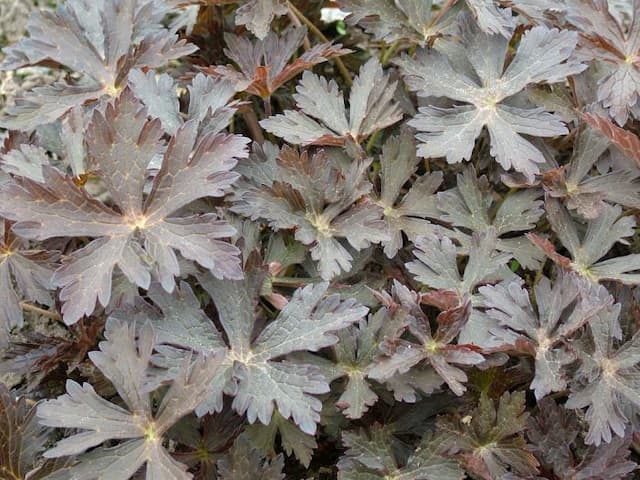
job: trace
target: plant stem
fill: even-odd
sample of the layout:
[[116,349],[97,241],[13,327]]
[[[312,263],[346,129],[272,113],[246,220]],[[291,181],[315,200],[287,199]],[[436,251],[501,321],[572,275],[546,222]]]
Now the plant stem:
[[376,130],[370,137],[366,145],[365,150],[368,156],[375,145],[375,144],[381,132],[380,130]]
[[[289,9],[287,17],[290,19],[294,26],[299,27],[303,26],[299,18],[295,15],[291,9]],[[308,36],[305,36],[303,43],[303,47],[305,51],[309,50],[311,48],[311,44],[309,40]]]
[[271,96],[263,98],[264,105],[265,117],[268,117],[272,116]]
[[242,111],[242,116],[249,130],[250,135],[254,141],[263,144],[265,140],[263,133],[254,110],[252,109],[247,109]]
[[23,310],[35,313],[40,315],[44,317],[60,321],[63,319],[60,314],[54,311],[46,310],[31,304],[23,301],[24,302],[20,302],[20,306]]
[[400,41],[396,40],[389,46],[385,50],[381,58],[381,64],[384,68],[388,63],[391,57],[397,50],[400,45]]
[[[289,8],[311,32],[323,42],[329,42],[326,36],[296,7],[290,2],[287,3]],[[338,69],[346,84],[350,87],[352,84],[352,80],[349,72],[340,58],[335,57],[331,60],[334,61]]]
[[272,277],[271,281],[272,285],[277,286],[282,286],[297,287],[306,285],[314,282],[314,279],[310,278],[286,277]]

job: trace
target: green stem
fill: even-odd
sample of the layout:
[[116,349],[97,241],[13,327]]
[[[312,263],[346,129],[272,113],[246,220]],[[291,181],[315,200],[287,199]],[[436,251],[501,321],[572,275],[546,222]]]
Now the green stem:
[[365,150],[368,156],[370,154],[382,130],[378,130],[372,134],[369,139],[366,145]]
[[[540,267],[536,272],[534,278],[532,282],[532,287],[535,287],[541,280],[544,273],[544,269],[548,260],[545,256]],[[535,293],[535,288],[531,288],[531,299],[534,306],[537,306],[537,299]]]
[[394,53],[395,55],[395,53],[400,45],[400,41],[396,40],[385,50],[381,58],[381,65],[384,67],[388,64],[389,60]]

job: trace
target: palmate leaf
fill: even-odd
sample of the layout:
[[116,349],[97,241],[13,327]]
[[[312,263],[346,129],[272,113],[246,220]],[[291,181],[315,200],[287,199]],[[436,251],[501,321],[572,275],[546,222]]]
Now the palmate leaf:
[[[375,355],[378,353],[377,345],[361,345],[357,351],[352,352],[353,362],[357,361],[359,365],[350,365],[345,362],[342,365],[342,372],[348,379],[344,390],[336,402],[336,406],[341,409],[344,415],[351,419],[361,418],[378,400],[378,396],[371,387],[366,379],[367,373],[371,365],[371,358],[366,361],[363,357]],[[344,341],[339,343],[348,343]],[[344,335],[341,340],[344,340]]]
[[580,427],[577,415],[573,412],[556,403],[550,396],[539,400],[537,415],[529,417],[528,424],[527,437],[532,445],[532,450],[544,468],[545,466],[554,471],[557,476],[567,477],[574,465],[574,456],[573,449],[579,437]]
[[72,254],[70,260],[55,272],[52,283],[62,288],[60,294],[65,322],[69,324],[94,311],[96,299],[104,306],[108,306],[111,296],[113,270],[117,266],[131,283],[147,289],[153,274],[169,293],[174,287],[174,277],[180,273],[176,250],[186,259],[196,261],[219,277],[238,278],[242,276],[237,248],[222,240],[235,232],[232,227],[212,214],[177,217],[174,213],[191,202],[206,196],[222,196],[238,175],[230,171],[239,159],[247,156],[245,137],[209,132],[198,135],[199,123],[194,120],[185,123],[171,140],[165,152],[162,167],[153,182],[151,194],[143,201],[143,189],[150,160],[162,150],[160,122],[146,119],[146,111],[127,87],[113,103],[108,104],[104,111],[96,111],[87,132],[87,148],[92,165],[97,169],[114,205],[110,207],[90,195],[60,171],[50,166],[43,167],[45,184],[23,177],[17,177],[0,188],[0,215],[17,222],[12,230],[20,236],[39,240],[61,236],[88,236],[96,239]]
[[377,39],[391,43],[399,40],[403,40],[423,46],[443,35],[451,35],[456,33],[456,17],[465,3],[473,14],[481,29],[490,34],[500,34],[507,38],[511,37],[515,24],[510,9],[500,9],[494,1],[468,0],[451,5],[447,5],[446,11],[434,11],[432,0],[402,0],[398,1],[386,0],[340,0],[340,5],[351,14],[346,19],[350,24],[359,24]]
[[632,21],[625,28],[610,12],[607,0],[574,0],[566,2],[566,19],[581,32],[579,54],[585,58],[598,60],[604,64],[606,71],[598,86],[597,99],[619,125],[625,125],[631,110],[637,105],[640,84],[640,62],[638,55],[640,48],[638,37],[640,30],[640,2],[632,0]]
[[[561,170],[553,170],[544,174],[543,179],[545,188],[554,198],[565,198],[567,207],[587,219],[593,220],[602,214],[605,203],[621,205],[634,208],[640,208],[640,171],[632,167],[630,161],[630,169],[618,169],[597,175],[591,173],[592,168],[610,144],[607,138],[592,129],[584,129],[579,134],[574,144],[573,154],[565,172]],[[640,147],[637,152],[640,156]]]
[[415,260],[406,264],[407,269],[411,272],[420,283],[433,289],[452,291],[460,299],[473,293],[476,287],[482,283],[499,280],[505,278],[504,266],[511,257],[509,254],[497,252],[495,248],[495,231],[489,228],[485,234],[473,236],[469,252],[469,259],[463,274],[460,273],[456,258],[463,253],[456,246],[448,237],[432,235],[424,237],[418,240],[414,252]]
[[[311,285],[297,290],[275,320],[269,323],[255,336],[254,328],[257,322],[256,308],[262,276],[248,273],[244,281],[216,280],[212,275],[200,278],[201,284],[212,297],[228,342],[223,341],[221,334],[198,307],[198,301],[185,283],[173,297],[169,297],[159,288],[150,289],[149,296],[162,309],[163,315],[156,315],[151,319],[159,334],[159,342],[168,345],[160,348],[170,360],[184,356],[188,351],[203,352],[225,352],[222,368],[214,383],[224,385],[226,394],[234,397],[232,407],[240,414],[246,414],[250,424],[257,420],[266,425],[270,423],[275,407],[284,418],[290,418],[307,434],[314,435],[322,403],[313,395],[329,392],[328,382],[313,365],[281,358],[290,353],[303,350],[314,351],[335,344],[339,338],[333,333],[361,320],[368,310],[353,300],[341,301],[338,295],[326,295],[328,284]],[[218,411],[222,408],[222,392],[208,397],[197,412]]]
[[457,184],[455,188],[437,193],[437,208],[441,213],[437,218],[457,227],[452,230],[443,230],[444,234],[457,240],[466,249],[470,248],[472,233],[486,235],[489,230],[493,229],[498,237],[495,242],[495,249],[512,255],[524,268],[537,269],[543,256],[525,236],[514,236],[513,232],[523,232],[533,229],[543,213],[542,202],[539,198],[543,192],[536,189],[521,190],[505,196],[496,210],[494,207],[495,197],[485,176],[478,178],[474,168],[470,166],[457,176]]
[[[81,385],[71,380],[67,380],[67,393],[55,399],[46,401],[38,406],[37,415],[41,425],[84,430],[61,440],[43,455],[48,458],[76,455],[77,463],[47,478],[54,480],[71,479],[78,480],[95,479],[98,471],[102,477],[129,479],[146,463],[147,479],[187,480],[192,478],[185,465],[174,460],[163,445],[164,437],[168,429],[181,418],[194,410],[203,396],[211,391],[211,383],[220,366],[221,355],[201,356],[195,359],[185,358],[181,363],[170,387],[164,395],[156,412],[152,411],[148,380],[151,355],[155,344],[154,330],[148,323],[140,329],[137,342],[135,336],[135,326],[112,318],[108,320],[105,334],[106,340],[100,343],[100,351],[90,352],[91,360],[112,383],[125,405],[126,409],[99,396],[89,383]],[[124,440],[111,447],[98,446],[108,440]],[[83,453],[95,446],[89,453]]]
[[150,71],[145,74],[139,70],[135,70],[129,73],[129,85],[136,97],[144,103],[150,116],[160,119],[164,130],[171,135],[175,135],[180,127],[190,120],[194,120],[200,123],[200,130],[210,132],[217,133],[226,128],[240,103],[231,99],[237,93],[234,84],[224,79],[216,79],[200,73],[195,76],[191,84],[186,87],[189,93],[189,102],[186,113],[180,112],[179,100],[176,93],[178,86],[171,76],[164,74],[157,75],[156,71]]
[[640,366],[640,333],[636,333],[629,341],[619,346],[622,334],[618,321],[621,305],[617,304],[604,310],[588,323],[592,338],[592,343],[579,352],[582,363],[573,383],[566,407],[574,409],[587,407],[586,418],[589,424],[589,430],[585,438],[586,443],[598,446],[603,442],[612,442],[612,434],[623,437],[631,417],[640,413]]
[[294,455],[305,468],[308,468],[312,459],[314,450],[318,447],[318,445],[315,437],[300,430],[295,423],[282,417],[278,411],[274,411],[269,424],[256,423],[252,425],[245,426],[244,433],[254,447],[264,456],[271,458],[278,456],[276,452],[279,444],[287,455]]
[[500,327],[493,332],[503,343],[511,343],[517,348],[533,355],[535,359],[535,376],[530,386],[538,400],[552,392],[565,390],[568,381],[562,367],[576,360],[576,355],[564,345],[575,332],[601,311],[613,303],[613,299],[604,287],[594,285],[574,274],[560,272],[554,283],[544,276],[534,287],[533,292],[537,309],[533,308],[528,293],[520,279],[493,286],[480,287],[479,291],[482,297],[481,304],[488,309],[487,313],[489,317],[497,321]]
[[518,105],[510,99],[531,84],[560,82],[568,76],[581,72],[587,66],[570,58],[577,41],[577,33],[536,26],[523,35],[514,59],[505,68],[505,61],[509,39],[496,35],[488,35],[478,29],[471,20],[463,21],[462,47],[444,47],[420,51],[416,59],[405,56],[397,60],[408,87],[422,97],[445,97],[457,102],[449,108],[430,105],[419,108],[419,113],[409,124],[418,130],[418,155],[425,157],[445,157],[450,164],[470,159],[476,140],[484,126],[488,129],[491,141],[491,154],[505,170],[512,168],[531,179],[539,172],[538,164],[545,162],[542,153],[522,135],[550,137],[567,133],[567,129],[558,117],[539,108],[523,108],[521,101]]
[[53,301],[50,291],[54,288],[51,279],[53,271],[48,264],[52,256],[49,252],[29,249],[27,243],[13,234],[10,229],[10,223],[5,221],[3,226],[0,230],[4,235],[0,243],[0,347],[5,346],[7,342],[10,329],[14,327],[23,327],[23,313],[19,302],[23,299],[45,305],[51,306]]
[[194,478],[198,480],[217,480],[217,474],[216,463],[224,454],[243,430],[244,420],[225,405],[225,409],[220,413],[199,418],[194,413],[180,420],[168,433],[169,440],[180,444],[180,460],[194,470]]
[[[378,346],[386,341],[393,342],[407,326],[405,318],[401,315],[394,315],[393,311],[395,306],[391,298],[384,294],[383,306],[366,320],[361,320],[358,324],[337,332],[339,340],[332,348],[331,360],[304,352],[295,355],[295,358],[306,361],[319,367],[325,377],[331,382],[337,379],[346,377],[346,383],[342,393],[336,402],[337,406],[347,418],[354,419],[360,418],[378,401],[378,396],[373,389],[369,374],[376,366],[379,357],[383,352]],[[400,379],[396,378],[397,382],[392,387],[397,394],[406,378]],[[403,396],[403,400],[408,400],[412,392],[407,391]]]
[[396,453],[392,447],[391,436],[388,431],[378,425],[374,425],[369,431],[353,432],[347,431],[342,434],[343,442],[347,448],[346,455],[338,463],[339,470],[338,475],[338,480],[372,480],[393,478],[402,479],[443,480],[460,480],[464,479],[464,473],[456,461],[445,456],[447,447],[441,436],[434,437],[428,433],[424,435],[420,443],[410,456],[404,465],[400,465]]
[[402,117],[402,111],[393,98],[398,82],[390,82],[389,74],[385,74],[379,61],[374,57],[361,67],[358,76],[354,79],[349,98],[349,110],[345,106],[343,96],[334,80],[329,81],[310,72],[305,71],[293,97],[299,110],[289,110],[261,121],[260,125],[268,131],[292,144],[305,145],[343,145],[348,139],[359,143],[374,133],[399,121]]
[[331,58],[349,53],[351,50],[341,48],[340,44],[325,43],[314,46],[292,61],[288,62],[302,44],[307,34],[307,27],[293,28],[284,31],[279,35],[270,31],[264,39],[253,42],[249,39],[231,34],[225,34],[225,41],[227,45],[225,53],[237,66],[239,70],[230,66],[224,66],[220,65],[202,68],[205,73],[222,77],[235,84],[237,90],[244,91],[267,99],[282,85],[304,71]]
[[582,236],[579,232],[580,227],[561,203],[555,199],[547,199],[545,206],[548,220],[561,243],[570,252],[571,258],[565,257],[556,252],[555,248],[551,242],[534,233],[528,234],[529,238],[556,263],[563,268],[575,271],[582,276],[594,282],[598,282],[602,280],[612,280],[628,284],[635,284],[640,283],[640,274],[634,272],[640,269],[640,254],[632,254],[601,260],[611,249],[617,243],[627,243],[626,238],[634,235],[635,221],[631,216],[621,216],[622,210],[621,206],[604,205],[601,215],[587,224],[586,231]]
[[383,307],[375,315],[371,315],[366,322],[362,320],[358,325],[339,332],[340,341],[333,347],[337,371],[332,377],[336,378],[341,374],[347,377],[347,382],[343,393],[337,400],[336,404],[348,418],[353,419],[361,418],[377,400],[378,396],[372,389],[367,378],[374,367],[380,353],[379,344],[389,338],[395,337],[397,330],[401,327],[396,319],[391,316],[388,309]]
[[443,178],[441,172],[434,172],[418,177],[403,195],[403,187],[414,175],[418,167],[418,160],[415,153],[415,145],[411,134],[406,132],[398,137],[390,137],[383,146],[380,162],[380,191],[377,202],[383,209],[384,218],[390,236],[390,240],[383,242],[384,252],[388,258],[394,258],[403,243],[402,234],[407,235],[410,240],[415,241],[419,236],[423,236],[435,229],[425,218],[439,218],[439,213],[436,207],[436,197],[435,192],[441,184]]
[[428,317],[420,308],[419,295],[394,280],[392,295],[397,313],[407,318],[406,327],[415,340],[389,338],[381,347],[384,356],[367,372],[370,378],[380,381],[390,380],[397,374],[401,375],[422,364],[428,365],[437,373],[441,380],[431,387],[431,391],[441,383],[445,382],[458,397],[467,391],[463,383],[467,381],[467,375],[459,366],[480,364],[484,361],[483,355],[473,345],[453,344],[460,331],[468,320],[470,312],[470,300],[463,300],[459,305],[441,313],[437,319],[438,326],[434,334]]
[[488,479],[501,478],[510,471],[524,478],[528,478],[537,472],[539,463],[528,449],[523,435],[529,414],[525,412],[525,396],[523,391],[511,393],[507,392],[500,397],[497,407],[492,399],[483,392],[478,405],[470,414],[471,419],[468,423],[459,413],[438,419],[437,427],[447,435],[447,444],[450,452],[457,454],[464,463],[466,470],[479,478]]
[[71,0],[60,4],[54,12],[38,11],[32,16],[27,26],[30,36],[5,50],[6,56],[0,68],[7,70],[13,70],[21,67],[46,63],[63,66],[84,75],[80,81],[73,83],[66,81],[34,89],[16,102],[16,106],[8,109],[8,116],[0,121],[0,125],[5,128],[30,130],[41,124],[52,122],[76,106],[95,101],[105,95],[113,95],[126,85],[127,74],[131,69],[144,67],[153,68],[161,67],[169,61],[194,52],[198,48],[188,44],[162,26],[161,21],[167,9],[162,3],[149,0],[103,0],[92,2],[81,0]]
[[270,29],[270,25],[275,17],[287,14],[288,8],[286,0],[249,0],[241,3],[243,3],[236,11],[235,21],[237,25],[244,25],[260,39],[264,39],[267,35]]
[[527,435],[533,446],[533,451],[541,463],[543,468],[552,470],[557,478],[574,478],[586,480],[624,480],[637,468],[637,464],[628,458],[631,453],[630,449],[631,435],[624,437],[616,437],[609,443],[602,444],[597,447],[591,445],[586,451],[579,440],[580,425],[575,413],[559,405],[550,398],[545,398],[539,402],[539,413],[534,417],[530,417]]
[[[457,304],[467,297],[471,299],[472,307],[480,306],[479,298],[475,294],[479,285],[500,281],[512,275],[506,266],[511,257],[509,253],[499,252],[495,249],[498,244],[494,227],[489,227],[482,235],[472,234],[467,252],[459,248],[446,236],[429,235],[416,241],[415,260],[405,264],[408,271],[413,274],[417,281],[434,290],[430,295],[445,296],[445,303]],[[462,328],[459,340],[463,343],[470,343],[483,346],[494,346],[493,337],[489,334],[490,328],[496,324],[476,308],[472,308],[469,319]],[[458,256],[468,255],[468,260],[463,274],[459,269]]]
[[[246,413],[251,424],[257,419],[268,425],[275,405],[283,417],[293,419],[304,432],[314,435],[321,403],[311,395],[329,391],[327,383],[311,366],[286,361],[275,362],[277,358],[292,352],[302,350],[315,351],[338,342],[338,338],[330,332],[342,329],[359,320],[366,314],[367,309],[359,305],[353,300],[341,301],[338,295],[325,296],[328,284],[321,284],[297,290],[276,319],[262,330],[255,341],[251,342],[251,334],[255,320],[254,308],[255,294],[240,283],[224,282],[209,277],[209,281],[203,284],[216,303],[221,321],[230,340],[231,348],[228,358],[235,361],[233,367],[238,383],[233,406],[241,413]],[[237,307],[240,303],[243,313],[238,326],[232,324],[237,322]]]
[[241,435],[236,440],[227,455],[218,461],[217,464],[220,480],[254,480],[258,478],[266,480],[282,480],[286,477],[282,472],[284,465],[284,456],[280,454],[271,459],[263,459],[259,452],[254,448],[246,435]]
[[342,271],[349,272],[352,266],[353,257],[341,241],[345,239],[353,249],[360,250],[389,239],[382,216],[382,208],[372,203],[365,195],[373,188],[365,175],[371,161],[356,161],[345,167],[323,150],[311,155],[285,146],[278,157],[278,181],[267,186],[268,181],[258,180],[259,186],[245,190],[231,210],[255,220],[266,219],[273,230],[295,229],[295,239],[306,245],[311,245],[311,258],[319,262],[318,269],[323,279],[330,280]]
[[388,0],[340,0],[339,4],[350,14],[347,18],[347,23],[360,25],[377,39],[390,43],[401,40],[408,41],[415,44],[424,45],[438,36],[455,33],[455,19],[460,10],[460,3],[442,15],[434,15],[432,0],[402,0],[398,1]]
[[104,327],[104,321],[86,321],[81,320],[69,329],[69,335],[61,336],[54,334],[45,335],[41,333],[28,330],[21,331],[19,339],[12,339],[0,356],[0,375],[17,374],[26,378],[26,388],[28,392],[36,391],[37,387],[42,384],[62,367],[66,369],[68,375],[81,365],[89,351],[95,347],[98,338]]
[[[29,407],[26,397],[15,398],[15,393],[8,389],[4,384],[0,382],[0,478],[9,480],[27,478],[35,480],[42,479],[44,475],[38,473],[36,467],[39,462],[39,458],[51,436],[52,431],[39,425],[36,418],[36,405]],[[56,466],[50,465],[41,466],[41,470],[54,471]],[[63,467],[60,463],[56,467]]]

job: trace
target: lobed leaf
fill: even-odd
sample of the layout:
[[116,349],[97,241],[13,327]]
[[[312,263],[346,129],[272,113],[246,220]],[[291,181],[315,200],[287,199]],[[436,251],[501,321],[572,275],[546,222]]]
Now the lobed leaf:
[[[43,166],[44,183],[25,177],[18,177],[0,188],[1,203],[0,214],[17,222],[12,230],[26,238],[43,239],[59,236],[88,236],[96,239],[74,252],[69,261],[54,272],[53,283],[60,288],[65,322],[69,324],[94,311],[96,299],[105,307],[110,303],[113,273],[116,265],[131,283],[148,288],[152,273],[168,292],[174,288],[174,277],[180,273],[176,250],[186,259],[196,261],[220,277],[237,278],[241,276],[237,248],[221,240],[232,235],[235,230],[212,214],[176,217],[175,212],[199,198],[222,196],[238,176],[231,171],[239,158],[247,156],[245,138],[210,131],[199,136],[197,123],[194,119],[181,126],[166,148],[161,169],[154,179],[150,194],[144,199],[143,191],[150,162],[162,149],[160,121],[147,119],[146,110],[127,87],[114,102],[95,112],[87,133],[87,149],[92,165],[98,169],[113,206],[98,200],[57,169],[47,165]],[[198,178],[197,188],[192,187]]]
[[[506,171],[512,168],[530,179],[540,172],[538,164],[545,162],[541,152],[521,134],[551,138],[568,132],[559,118],[539,108],[526,108],[510,103],[509,98],[521,91],[528,85],[542,82],[555,83],[583,70],[587,67],[570,57],[577,43],[577,35],[573,32],[563,31],[537,26],[524,34],[513,61],[504,69],[508,39],[495,35],[487,35],[466,19],[462,33],[465,60],[444,48],[421,51],[415,60],[404,56],[396,62],[400,67],[408,87],[422,97],[445,97],[465,104],[454,104],[447,108],[431,105],[420,107],[419,112],[409,124],[418,130],[418,155],[425,157],[445,157],[450,164],[470,159],[476,140],[484,126],[489,131],[492,155]],[[432,75],[432,71],[438,71],[439,75]]]
[[300,110],[286,110],[283,114],[279,114],[261,121],[260,125],[268,131],[284,139],[290,143],[304,145],[343,145],[348,139],[359,143],[375,132],[399,121],[402,116],[399,106],[392,100],[397,83],[391,82],[389,75],[385,74],[380,63],[375,57],[362,66],[353,84],[349,97],[349,111],[345,106],[343,96],[334,80],[329,81],[306,70],[293,96]]
[[105,0],[89,4],[82,0],[72,0],[59,5],[54,12],[39,10],[31,17],[27,26],[30,36],[21,40],[15,45],[6,49],[6,56],[0,67],[5,70],[46,63],[52,63],[85,75],[78,83],[59,82],[27,92],[8,113],[0,123],[5,128],[30,130],[39,125],[55,121],[74,107],[95,102],[105,95],[114,96],[125,86],[128,72],[135,68],[157,68],[172,60],[194,52],[196,47],[187,43],[162,26],[160,22],[168,8],[160,3],[146,0],[128,0],[121,2]]

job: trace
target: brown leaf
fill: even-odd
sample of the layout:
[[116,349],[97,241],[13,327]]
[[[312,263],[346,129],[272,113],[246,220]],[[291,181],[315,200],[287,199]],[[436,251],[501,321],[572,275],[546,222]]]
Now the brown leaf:
[[24,340],[13,342],[5,350],[0,360],[0,374],[10,371],[27,375],[27,391],[33,391],[46,379],[62,366],[66,366],[66,373],[69,374],[79,367],[86,357],[87,353],[96,346],[98,338],[104,327],[104,321],[95,318],[90,321],[81,320],[70,328],[71,335],[65,338],[54,335],[48,336],[35,332],[23,331]]
[[235,83],[238,90],[267,99],[273,95],[281,86],[302,72],[311,68],[332,58],[351,53],[351,49],[344,49],[341,44],[324,43],[316,45],[289,63],[286,63],[291,55],[298,50],[306,37],[307,31],[305,27],[288,29],[280,34],[269,32],[265,39],[251,43],[238,36],[230,34],[225,35],[225,41],[227,45],[225,52],[229,58],[235,62],[238,68],[227,65],[206,66],[201,69],[206,74],[225,78]]
[[634,161],[636,167],[640,167],[640,138],[632,132],[617,126],[612,121],[605,117],[600,116],[593,113],[583,113],[579,115],[589,126],[595,129],[604,135],[628,158]]
[[449,343],[455,338],[456,338],[469,319],[471,312],[471,305],[470,296],[460,300],[460,303],[454,307],[441,312],[437,317],[438,328],[435,338],[437,341]]
[[571,269],[571,260],[568,258],[560,254],[556,251],[555,247],[551,241],[545,238],[534,233],[525,234],[529,240],[537,247],[541,250],[551,259],[558,265],[563,268],[567,269]]
[[554,197],[559,197],[563,198],[567,196],[565,167],[560,167],[547,171],[542,174],[542,185],[545,191]]
[[452,290],[440,289],[421,294],[420,303],[427,305],[433,306],[442,311],[450,310],[460,304],[460,296],[457,291]]

